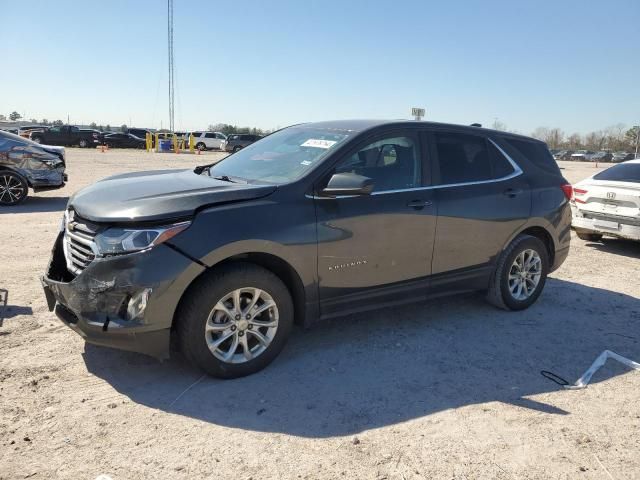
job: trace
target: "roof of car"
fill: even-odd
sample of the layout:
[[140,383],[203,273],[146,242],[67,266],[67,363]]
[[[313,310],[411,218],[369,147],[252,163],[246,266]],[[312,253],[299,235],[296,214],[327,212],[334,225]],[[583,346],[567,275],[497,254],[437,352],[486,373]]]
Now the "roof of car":
[[395,125],[399,126],[416,125],[422,125],[426,127],[430,127],[454,129],[470,131],[482,131],[507,136],[530,140],[540,141],[527,136],[515,133],[495,130],[468,125],[451,124],[438,122],[421,121],[411,120],[386,120],[364,119],[355,119],[351,120],[342,120],[314,122],[299,124],[316,128],[323,129],[356,132],[362,132],[380,126],[390,126]]

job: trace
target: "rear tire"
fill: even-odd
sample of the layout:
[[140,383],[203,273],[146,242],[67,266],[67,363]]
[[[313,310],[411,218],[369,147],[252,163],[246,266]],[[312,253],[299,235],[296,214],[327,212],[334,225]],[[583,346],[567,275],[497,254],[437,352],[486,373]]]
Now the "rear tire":
[[217,269],[200,279],[189,290],[181,302],[176,317],[176,331],[180,349],[187,360],[210,375],[220,378],[237,378],[255,373],[269,365],[284,347],[293,326],[294,311],[291,296],[285,284],[273,273],[259,266],[248,263],[234,263]]
[[38,136],[34,136],[30,139],[39,144],[43,143],[42,142],[42,138]]
[[543,290],[549,269],[549,254],[545,245],[538,238],[528,235],[518,235],[502,253],[499,258],[487,293],[487,300],[496,307],[506,310],[522,310],[527,308],[535,302]]
[[23,177],[12,171],[6,170],[2,170],[0,173],[0,206],[15,206],[23,202],[28,197],[28,184]]
[[598,242],[599,241],[603,238],[602,234],[589,233],[583,232],[577,232],[576,230],[576,235],[582,240],[594,242]]
[[240,146],[235,146],[233,149],[233,153],[235,153],[242,149],[242,147]]
[[196,148],[201,151],[205,151],[206,149],[206,145],[204,143],[200,142],[196,145]]
[[88,143],[86,139],[80,139],[79,143],[79,147],[82,148],[86,148],[88,147]]

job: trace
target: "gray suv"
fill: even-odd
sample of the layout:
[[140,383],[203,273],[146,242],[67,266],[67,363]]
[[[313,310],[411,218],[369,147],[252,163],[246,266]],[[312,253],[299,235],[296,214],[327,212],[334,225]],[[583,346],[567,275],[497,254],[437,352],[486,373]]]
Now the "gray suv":
[[227,152],[236,152],[241,149],[261,139],[263,137],[259,135],[249,134],[232,134],[227,137],[226,141],[223,141],[221,145],[221,149]]
[[189,169],[131,173],[110,177],[80,191],[70,199],[43,283],[48,304],[61,320],[91,343],[167,357],[172,336],[190,362],[212,375],[228,378],[254,373],[269,364],[284,347],[294,323],[307,326],[325,319],[468,291],[483,291],[490,303],[504,310],[523,310],[535,302],[543,290],[548,273],[560,267],[569,252],[572,190],[544,143],[524,136],[479,128],[434,123],[360,120],[301,124],[275,132],[215,164]]

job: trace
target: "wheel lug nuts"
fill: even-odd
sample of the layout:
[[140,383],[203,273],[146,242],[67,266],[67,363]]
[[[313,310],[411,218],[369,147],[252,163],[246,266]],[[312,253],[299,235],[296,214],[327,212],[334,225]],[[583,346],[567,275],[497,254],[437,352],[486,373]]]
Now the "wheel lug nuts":
[[249,320],[251,319],[251,315],[246,315],[246,319]]
[[240,320],[241,319],[241,315],[240,314],[236,314],[235,317],[236,320]]
[[243,330],[242,332],[241,330],[239,333],[239,336],[243,336],[244,334]]
[[249,323],[248,328],[250,331],[253,327],[253,325],[251,324],[250,325]]
[[236,326],[234,325],[235,326],[231,326],[231,331],[235,331],[236,330]]

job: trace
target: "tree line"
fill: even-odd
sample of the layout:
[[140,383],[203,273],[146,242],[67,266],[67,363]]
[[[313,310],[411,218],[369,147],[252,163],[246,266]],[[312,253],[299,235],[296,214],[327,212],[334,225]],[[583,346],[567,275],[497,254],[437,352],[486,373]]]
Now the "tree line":
[[235,134],[242,134],[265,135],[272,132],[270,130],[264,130],[259,128],[253,127],[240,127],[233,125],[222,123],[216,124],[210,124],[207,129],[208,131],[213,132],[220,132],[226,135]]
[[[640,132],[638,126],[628,128],[623,124],[620,123],[600,130],[590,132],[584,135],[579,133],[566,134],[561,128],[538,127],[529,135],[544,142],[552,149],[580,150],[581,149],[599,151],[603,150],[620,151],[633,151],[636,147],[639,137]],[[503,123],[496,120],[491,127],[498,130],[508,131],[506,127]]]

